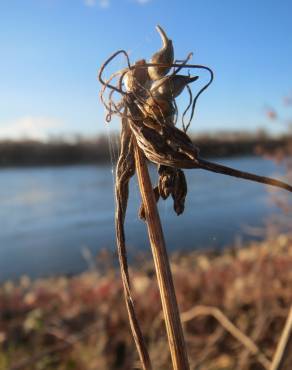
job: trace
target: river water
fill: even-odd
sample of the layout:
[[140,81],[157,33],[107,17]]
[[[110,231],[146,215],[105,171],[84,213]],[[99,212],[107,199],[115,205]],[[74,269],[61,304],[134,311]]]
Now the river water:
[[[102,248],[115,249],[114,221],[113,167],[109,166],[89,166],[40,167],[34,168],[13,168],[0,170],[0,280],[14,279],[24,274],[34,277],[65,273],[70,274],[86,269],[87,265],[82,252],[86,248],[94,255]],[[188,190],[185,213],[178,217],[173,213],[171,200],[160,202],[159,208],[169,250],[200,248],[219,248],[234,241],[238,237],[244,240],[251,238],[246,232],[246,226],[261,227],[269,216],[278,210],[272,202],[264,185],[236,179],[199,170],[187,170]],[[140,199],[136,178],[131,184],[126,226],[127,243],[131,254],[148,247],[145,225],[136,217]],[[270,161],[255,157],[222,159],[217,162],[264,175],[281,175],[284,169]],[[155,178],[154,166],[151,170],[153,178]]]

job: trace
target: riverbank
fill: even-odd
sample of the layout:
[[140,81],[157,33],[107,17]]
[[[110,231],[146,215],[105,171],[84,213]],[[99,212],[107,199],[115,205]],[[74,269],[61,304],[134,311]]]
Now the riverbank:
[[[230,248],[222,252],[192,252],[172,255],[172,268],[180,310],[182,314],[192,369],[200,364],[203,369],[214,370],[248,369],[263,370],[271,359],[285,321],[292,298],[292,235],[281,235],[259,243],[252,243],[241,248]],[[136,353],[129,329],[119,274],[114,265],[112,256],[103,251],[91,265],[91,271],[72,277],[61,277],[32,280],[23,276],[18,283],[6,282],[0,287],[0,369],[47,370],[134,369],[137,363]],[[155,369],[166,369],[170,363],[152,262],[141,260],[136,267],[131,269],[131,277],[137,311]],[[243,333],[256,343],[261,353],[253,354],[222,325],[222,313]]]
[[[118,135],[114,135],[110,138],[107,136],[101,136],[91,139],[75,139],[69,140],[61,139],[44,142],[30,140],[14,141],[0,141],[0,167],[23,166],[58,165],[87,164],[96,164],[111,163],[112,159],[111,156],[117,155],[119,148],[119,139]],[[272,137],[264,133],[250,133],[246,132],[238,133],[226,132],[220,133],[195,135],[190,135],[194,143],[200,150],[201,156],[206,158],[211,157],[226,157],[254,155],[266,150],[273,150],[285,147],[292,139],[290,134],[277,137]],[[111,154],[110,151],[116,152]]]

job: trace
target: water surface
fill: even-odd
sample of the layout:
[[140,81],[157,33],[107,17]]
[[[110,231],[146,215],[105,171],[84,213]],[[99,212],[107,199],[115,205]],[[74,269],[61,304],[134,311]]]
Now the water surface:
[[[86,246],[94,255],[102,248],[115,249],[114,216],[113,169],[109,166],[67,166],[65,167],[21,168],[0,169],[0,280],[20,277],[23,273],[33,277],[61,273],[73,273],[84,270],[87,266],[81,252]],[[277,210],[271,201],[264,185],[253,183],[199,170],[187,170],[188,190],[185,213],[178,217],[173,213],[171,200],[159,203],[160,212],[169,250],[213,247],[218,248],[231,243],[239,236],[244,240],[250,238],[244,231],[245,225],[262,226],[267,218]],[[126,224],[126,232],[129,248],[134,254],[136,250],[146,250],[148,243],[144,224],[136,218],[140,198],[136,180],[131,182],[130,195]],[[264,175],[280,175],[284,169],[262,158],[249,157],[224,160],[219,162],[244,170],[248,170]],[[151,173],[155,178],[155,168]]]

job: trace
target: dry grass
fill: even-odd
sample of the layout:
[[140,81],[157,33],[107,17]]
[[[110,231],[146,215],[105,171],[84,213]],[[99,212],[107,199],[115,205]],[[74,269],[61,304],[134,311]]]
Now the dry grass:
[[[99,269],[95,272],[87,272],[78,276],[49,278],[30,281],[26,276],[17,283],[7,282],[0,287],[0,369],[48,370],[131,369],[138,365],[135,348],[130,334],[120,278],[113,266],[111,257],[104,254],[99,259]],[[230,249],[223,254],[194,252],[172,255],[172,268],[181,312],[186,312],[198,305],[217,307],[229,320],[259,348],[265,359],[271,360],[285,322],[292,299],[292,236],[282,235],[260,243],[255,243],[240,249]],[[253,353],[239,340],[227,331],[213,315],[202,314],[185,321],[184,327],[192,369],[223,370],[233,369],[260,370],[265,368],[257,353]],[[146,260],[142,269],[132,268],[131,273],[137,309],[153,363],[156,370],[169,368],[170,358],[167,347],[159,297],[152,264]]]

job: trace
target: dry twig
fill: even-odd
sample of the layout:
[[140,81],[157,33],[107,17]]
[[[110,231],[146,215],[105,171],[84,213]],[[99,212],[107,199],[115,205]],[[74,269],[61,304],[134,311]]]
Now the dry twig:
[[163,310],[171,355],[174,369],[188,370],[189,368],[186,347],[184,340],[180,319],[170,267],[160,220],[152,187],[145,158],[139,147],[135,145],[135,158],[138,180],[143,202],[148,229],[148,233],[154,261]]
[[270,370],[288,370],[292,368],[292,306],[291,306],[285,325],[276,350],[273,359],[272,364]]
[[224,328],[242,344],[253,354],[258,358],[259,362],[263,365],[265,369],[270,370],[271,363],[254,342],[240,330],[226,317],[221,310],[216,307],[202,306],[197,306],[181,314],[181,318],[182,322],[186,322],[191,320],[199,316],[205,315],[209,315],[214,317]]

